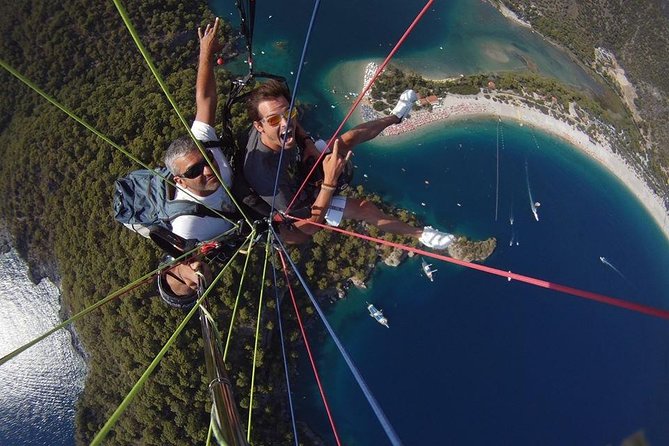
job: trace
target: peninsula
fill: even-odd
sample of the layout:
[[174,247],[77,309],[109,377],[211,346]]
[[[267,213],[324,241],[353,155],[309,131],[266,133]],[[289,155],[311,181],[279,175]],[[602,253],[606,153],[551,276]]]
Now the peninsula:
[[[395,136],[407,133],[421,127],[449,120],[483,117],[497,118],[503,121],[513,121],[540,129],[561,138],[600,163],[624,183],[645,207],[669,239],[669,221],[663,199],[651,189],[643,173],[634,168],[621,153],[624,145],[635,144],[634,131],[621,130],[600,116],[595,116],[592,110],[600,111],[596,104],[589,103],[585,106],[579,101],[564,100],[553,95],[544,94],[539,84],[543,82],[555,82],[548,79],[537,83],[538,88],[504,88],[505,79],[495,79],[491,76],[481,75],[438,80],[421,79],[431,90],[443,93],[425,95],[418,86],[418,93],[423,95],[416,104],[410,117],[399,124],[385,129],[384,136]],[[362,120],[369,121],[390,112],[390,104],[384,101],[388,78],[398,79],[408,75],[391,66],[379,78],[375,87],[368,92],[361,103]],[[379,66],[371,61],[364,69],[363,86],[368,84]],[[390,69],[393,76],[387,76]],[[412,80],[417,75],[411,74]]]

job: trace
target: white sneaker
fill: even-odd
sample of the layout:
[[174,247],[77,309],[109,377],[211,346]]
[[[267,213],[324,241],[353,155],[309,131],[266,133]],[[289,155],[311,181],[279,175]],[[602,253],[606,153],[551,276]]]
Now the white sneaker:
[[420,242],[427,247],[434,249],[441,250],[447,249],[451,245],[455,239],[455,235],[443,232],[442,232],[430,226],[425,226],[419,240]]
[[417,100],[417,96],[414,90],[409,89],[404,91],[400,96],[400,98],[397,104],[393,110],[392,114],[398,117],[400,121],[409,116],[412,109],[413,105]]

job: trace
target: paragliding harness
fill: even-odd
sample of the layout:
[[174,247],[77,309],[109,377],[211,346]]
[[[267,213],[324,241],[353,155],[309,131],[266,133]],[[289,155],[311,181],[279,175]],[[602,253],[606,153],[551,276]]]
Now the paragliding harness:
[[[149,238],[169,256],[164,259],[170,261],[191,251],[196,255],[201,255],[211,260],[225,258],[229,245],[240,239],[239,234],[232,234],[226,242],[211,242],[207,244],[199,244],[197,240],[186,240],[171,232],[171,222],[179,216],[190,215],[202,217],[227,218],[233,221],[240,215],[214,211],[199,203],[187,200],[176,200],[171,198],[174,194],[174,187],[168,183],[173,177],[167,168],[158,168],[154,170],[143,169],[134,171],[126,176],[116,180],[113,205],[116,220],[143,236]],[[162,300],[170,306],[181,308],[190,308],[197,299],[196,293],[186,297],[176,296],[167,284],[163,274],[158,275],[158,287]],[[240,232],[243,224],[240,220],[238,227]]]
[[[150,239],[168,255],[164,260],[171,261],[193,250],[192,256],[198,256],[210,261],[224,261],[236,250],[243,239],[242,231],[248,231],[248,227],[240,218],[240,214],[213,210],[199,203],[188,200],[174,200],[175,188],[172,183],[174,177],[167,168],[161,167],[154,170],[142,169],[134,171],[116,181],[113,200],[115,219],[137,233]],[[200,243],[197,239],[186,240],[173,233],[171,224],[175,218],[187,215],[203,217],[225,218],[237,223],[237,230],[225,237],[223,241]],[[176,308],[190,308],[197,299],[196,293],[185,297],[175,295],[167,284],[163,273],[158,276],[158,289],[164,302]],[[206,147],[220,147],[221,141],[201,142]],[[253,224],[260,229],[264,223],[260,221]]]
[[[257,218],[270,216],[271,208],[250,185],[244,175],[244,162],[246,154],[246,145],[240,142],[246,139],[237,137],[233,134],[231,119],[231,111],[233,106],[246,100],[253,90],[242,93],[245,88],[254,83],[256,78],[274,79],[285,84],[289,88],[284,77],[264,72],[255,72],[254,67],[253,52],[252,47],[255,16],[255,1],[249,1],[245,2],[238,0],[235,3],[240,15],[240,31],[246,42],[248,73],[243,77],[233,81],[226,101],[223,107],[222,120],[222,133],[219,137],[223,143],[224,152],[233,170],[235,177],[232,189],[232,194],[242,202],[245,211],[250,209],[250,213]],[[337,193],[346,188],[352,179],[354,169],[353,164],[349,161],[339,179],[337,185]],[[310,177],[306,187],[312,192],[318,189],[323,182],[323,173],[322,162]],[[304,161],[301,153],[297,153],[300,162],[298,176],[305,178],[312,168],[315,160]],[[290,219],[283,218],[280,211],[270,217],[291,226]],[[296,216],[308,216],[299,214],[311,215],[310,206],[306,209],[292,212]],[[326,144],[322,141],[316,141],[318,149],[322,150]],[[318,142],[323,143],[320,148]]]
[[[241,93],[243,89],[257,78],[266,78],[273,79],[286,84],[286,78],[264,72],[258,73],[251,72],[243,78],[234,81],[223,109],[223,122],[221,140],[225,149],[225,154],[233,170],[235,178],[232,188],[233,195],[239,199],[245,210],[250,212],[255,218],[268,217],[271,212],[271,208],[251,186],[244,173],[244,163],[246,155],[246,137],[236,137],[233,132],[231,122],[231,110],[233,105],[245,100],[254,90]],[[306,193],[314,198],[324,179],[322,160],[309,178],[306,187]],[[306,178],[313,167],[316,159],[304,160],[303,147],[298,144],[298,151],[291,151],[296,156],[299,169],[297,173],[299,178]],[[349,159],[338,179],[336,194],[347,188],[353,177],[354,168],[353,164]],[[311,215],[310,204],[302,209],[294,209],[291,213],[296,216],[307,217]],[[271,216],[274,220],[281,220],[284,224],[291,225],[290,219],[283,218],[280,211]],[[318,150],[322,152],[326,147],[327,143],[322,140],[314,141]],[[309,135],[309,139],[314,140]],[[244,133],[249,134],[248,130]]]
[[[143,236],[149,238],[151,227],[158,226],[171,230],[171,221],[180,216],[191,215],[203,217],[226,218],[234,221],[239,218],[239,214],[228,212],[212,210],[200,203],[188,200],[178,200],[173,198],[175,194],[175,187],[171,184],[174,177],[166,167],[161,167],[153,170],[145,169],[136,170],[123,177],[116,180],[113,201],[114,216],[116,220]],[[213,145],[211,141],[202,143],[205,147]],[[215,145],[220,147],[220,142],[216,141]]]
[[224,152],[234,173],[234,179],[231,192],[239,201],[245,212],[251,214],[253,218],[269,218],[287,224],[291,224],[277,212],[272,215],[271,206],[252,188],[244,173],[244,164],[246,153],[246,147],[243,143],[246,139],[240,135],[234,135],[231,120],[231,112],[233,105],[244,101],[254,90],[241,93],[246,87],[253,83],[256,78],[266,78],[276,80],[285,84],[286,81],[284,77],[263,72],[257,73],[250,71],[246,76],[233,81],[224,106],[222,116],[222,133],[219,138],[223,141]]
[[[247,225],[240,225],[236,231],[220,240],[201,242],[194,239],[185,239],[160,226],[151,227],[150,238],[167,254],[163,259],[164,264],[172,263],[174,259],[190,253],[189,257],[184,261],[197,258],[209,262],[223,263],[228,260],[239,248],[244,242],[248,234],[244,234]],[[190,309],[197,300],[199,294],[195,291],[188,295],[180,296],[175,294],[169,286],[165,276],[169,272],[165,271],[158,275],[157,284],[161,299],[170,306],[182,309]],[[253,224],[259,234],[265,233],[268,227],[264,221],[258,221]]]
[[256,74],[250,72],[244,77],[233,81],[222,111],[222,131],[220,138],[225,155],[233,171],[234,179],[231,191],[234,196],[238,199],[244,210],[251,214],[253,218],[267,218],[271,212],[271,208],[250,185],[244,175],[245,147],[240,144],[239,138],[234,135],[232,128],[232,117],[231,113],[233,105],[244,101],[251,91],[242,94],[243,89],[257,77],[262,77],[275,79],[285,83],[285,78],[265,73]]

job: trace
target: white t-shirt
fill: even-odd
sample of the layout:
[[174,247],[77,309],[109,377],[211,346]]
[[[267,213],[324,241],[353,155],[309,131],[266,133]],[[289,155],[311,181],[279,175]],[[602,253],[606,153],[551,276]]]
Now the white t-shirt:
[[[173,233],[187,239],[196,239],[200,241],[210,240],[229,230],[232,226],[230,222],[221,218],[207,216],[203,217],[188,215],[176,217],[171,223]],[[207,196],[202,197],[190,191],[186,192],[177,187],[175,199],[198,202],[212,209],[228,212],[234,211],[234,205],[224,188],[220,186],[215,192]],[[220,147],[210,149],[219,167],[221,177],[225,185],[229,188],[232,184],[232,170]],[[218,139],[214,128],[204,122],[194,121],[191,128],[195,137],[201,141],[217,141]]]

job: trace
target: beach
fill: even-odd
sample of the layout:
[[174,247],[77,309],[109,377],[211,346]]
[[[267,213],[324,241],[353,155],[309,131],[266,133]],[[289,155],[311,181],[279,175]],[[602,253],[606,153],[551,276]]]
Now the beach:
[[[363,289],[351,288],[347,297],[324,310],[328,321],[404,444],[618,444],[629,434],[643,428],[651,444],[669,444],[669,429],[663,416],[669,406],[669,386],[663,385],[667,372],[667,322],[516,281],[485,274],[445,262],[426,260],[439,270],[431,283],[422,271],[420,256],[413,256],[395,268],[379,264]],[[430,112],[415,110],[402,134],[379,137],[356,148],[354,182],[392,206],[413,213],[423,223],[475,239],[496,236],[499,247],[484,265],[658,308],[668,308],[669,252],[664,234],[645,208],[654,199],[634,196],[639,189],[602,166],[613,157],[597,146],[587,155],[591,142],[579,132],[565,131],[541,112],[555,113],[545,101],[528,98],[528,107],[517,106],[496,89],[486,96],[452,96]],[[438,2],[393,58],[394,66],[435,79],[526,70],[526,60],[535,63],[540,74],[574,87],[599,92],[596,82],[563,53],[529,28],[517,26],[482,1]],[[322,41],[310,43],[309,70],[299,91],[309,91],[303,102],[315,104],[302,122],[315,136],[329,138],[360,95],[363,71],[370,61],[380,62],[392,46],[391,29],[399,35],[409,21],[397,2],[359,2],[360,22],[335,1],[319,24],[346,16],[355,32],[336,38],[321,27]],[[320,337],[316,354],[332,415],[343,444],[388,444],[388,440],[334,342]],[[305,422],[329,443],[335,442],[310,366],[306,358],[295,381],[296,418]],[[367,302],[383,310],[391,328],[384,328],[368,315]],[[342,130],[358,125],[366,108],[358,106]],[[429,399],[416,388],[417,383],[432,383]],[[538,222],[529,203],[541,202]],[[275,13],[271,38],[278,39]],[[371,19],[381,19],[383,26],[370,26]],[[541,101],[541,110],[526,110]],[[300,37],[302,29],[287,28]],[[618,142],[612,138],[612,150],[618,150]],[[392,108],[395,96],[386,102]]]
[[[601,133],[594,139],[565,120],[555,118],[529,106],[521,101],[504,102],[498,98],[498,93],[490,91],[486,93],[481,92],[476,95],[462,95],[450,94],[444,98],[430,111],[426,109],[413,110],[410,117],[399,124],[390,127],[384,131],[383,136],[390,137],[406,134],[420,127],[443,122],[481,117],[496,117],[502,121],[513,121],[536,128],[559,137],[597,161],[620,180],[648,210],[669,241],[669,218],[661,197],[654,193],[639,174],[629,164],[623,157],[615,153],[610,142]],[[362,102],[360,110],[363,120],[367,121],[381,115],[373,110],[368,102]],[[367,83],[376,69],[376,64],[370,63],[365,68],[363,76],[363,86]],[[508,99],[508,94],[504,94],[504,98]]]

